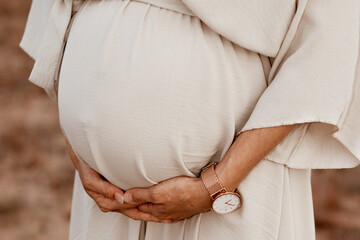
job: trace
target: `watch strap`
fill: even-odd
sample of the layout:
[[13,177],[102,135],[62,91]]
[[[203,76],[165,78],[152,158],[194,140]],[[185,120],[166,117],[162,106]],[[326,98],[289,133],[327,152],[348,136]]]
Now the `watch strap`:
[[221,184],[215,172],[215,167],[216,163],[212,163],[204,168],[203,169],[201,173],[201,177],[206,189],[207,189],[212,199],[214,200],[219,193],[224,193],[227,191],[226,190]]

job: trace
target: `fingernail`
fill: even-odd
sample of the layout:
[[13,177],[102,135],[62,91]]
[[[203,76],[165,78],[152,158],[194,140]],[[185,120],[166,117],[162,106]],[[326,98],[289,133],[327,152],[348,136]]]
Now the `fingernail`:
[[132,204],[135,204],[132,198],[132,195],[129,193],[125,193],[123,196],[123,198],[124,202]]
[[123,204],[124,202],[124,200],[123,195],[122,195],[119,193],[115,193],[115,198],[119,203]]

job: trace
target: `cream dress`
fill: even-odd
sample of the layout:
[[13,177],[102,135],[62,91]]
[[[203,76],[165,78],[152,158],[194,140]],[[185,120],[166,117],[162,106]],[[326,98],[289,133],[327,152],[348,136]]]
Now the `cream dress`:
[[[220,215],[210,211],[173,224],[136,221],[118,213],[103,213],[83,189],[77,171],[75,177],[70,229],[70,239],[145,239],[149,240],[238,239],[250,240],[259,239],[315,239],[315,232],[311,186],[311,168],[353,168],[360,164],[360,133],[359,58],[360,4],[358,0],[341,1],[337,0],[274,0],[228,0],[87,0],[83,1],[59,0],[44,1],[34,0],[23,39],[20,46],[36,60],[29,80],[44,89],[58,105],[61,129],[78,157],[120,188],[147,187],[169,178],[183,175],[197,177],[202,167],[214,161],[220,161],[238,134],[251,129],[300,123],[285,139],[258,164],[238,186],[244,200],[242,209],[230,214]],[[58,86],[58,99],[54,93]]]

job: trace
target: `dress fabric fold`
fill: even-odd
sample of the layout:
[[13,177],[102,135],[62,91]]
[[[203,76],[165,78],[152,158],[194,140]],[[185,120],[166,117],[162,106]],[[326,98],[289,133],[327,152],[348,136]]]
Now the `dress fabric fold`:
[[270,160],[285,164],[293,168],[350,168],[358,166],[360,162],[360,100],[359,70],[360,64],[360,18],[358,1],[349,1],[345,3],[335,0],[325,2],[313,0],[308,2],[293,39],[276,72],[272,77],[271,82],[258,101],[248,121],[238,134],[248,130],[265,127],[287,125],[297,123],[302,124],[282,141],[267,157]]
[[220,162],[238,134],[258,128],[297,124],[293,131],[263,159],[238,186],[244,201],[241,209],[231,214],[218,215],[213,212],[202,213],[180,222],[169,224],[136,221],[118,213],[103,213],[82,187],[78,171],[75,175],[69,238],[78,240],[107,239],[173,240],[214,239],[278,239],[282,240],[315,239],[315,232],[311,186],[311,168],[351,168],[360,165],[360,83],[359,62],[360,2],[356,0],[343,1],[339,0],[274,0],[227,0],[53,0],[49,1],[33,0],[26,27],[20,46],[36,61],[29,80],[43,89],[58,106],[60,127],[73,149],[77,157],[96,170],[113,184],[125,190],[135,187],[147,187],[169,178],[182,175],[198,178],[202,167],[212,162]]

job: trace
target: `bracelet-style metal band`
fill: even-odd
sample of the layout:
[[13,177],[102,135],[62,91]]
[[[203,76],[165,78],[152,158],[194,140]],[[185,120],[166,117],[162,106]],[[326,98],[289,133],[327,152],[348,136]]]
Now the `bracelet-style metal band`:
[[207,189],[212,199],[214,200],[217,194],[220,193],[224,193],[227,191],[226,190],[221,184],[215,172],[215,167],[216,163],[212,163],[204,168],[201,173],[201,177],[206,189]]

